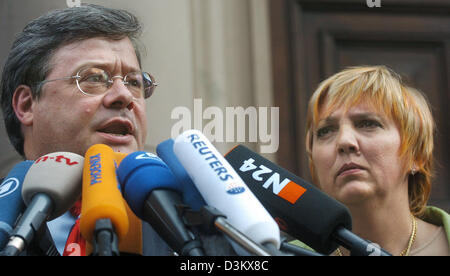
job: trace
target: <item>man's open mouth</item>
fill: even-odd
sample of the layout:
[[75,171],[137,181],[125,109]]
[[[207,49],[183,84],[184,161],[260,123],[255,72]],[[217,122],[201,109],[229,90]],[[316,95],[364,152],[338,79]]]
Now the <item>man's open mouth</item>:
[[133,135],[133,128],[132,123],[126,120],[112,120],[105,125],[98,129],[98,132],[100,132],[120,137],[129,135]]

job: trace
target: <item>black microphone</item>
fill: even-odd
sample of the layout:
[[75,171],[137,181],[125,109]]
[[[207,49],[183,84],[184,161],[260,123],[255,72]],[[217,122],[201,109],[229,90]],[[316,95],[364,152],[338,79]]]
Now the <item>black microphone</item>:
[[[262,247],[240,232],[232,225],[226,221],[226,215],[214,208],[207,205],[189,175],[176,156],[174,152],[174,139],[168,139],[158,145],[156,149],[158,155],[167,165],[176,177],[181,186],[183,202],[189,207],[181,213],[187,225],[195,227],[200,230],[200,237],[203,241],[205,252],[209,255],[235,255],[236,253],[247,254],[250,252],[241,252],[239,247],[237,251],[232,248],[236,245],[228,241],[230,239],[237,243],[251,252],[258,255],[273,254],[279,254],[276,251],[270,252]],[[210,179],[210,184],[214,184],[214,179]],[[222,237],[220,233],[223,233],[228,238]],[[229,205],[233,205],[231,201],[228,201]],[[190,162],[194,162],[192,158]]]
[[[189,175],[176,156],[173,148],[175,143],[173,139],[168,139],[158,145],[156,149],[159,157],[166,163],[181,184],[183,201],[191,210],[186,209],[183,213],[184,220],[188,225],[197,227],[200,231],[200,237],[203,241],[204,248],[208,255],[233,255],[237,254],[246,255],[250,254],[261,255],[286,255],[285,251],[301,256],[321,256],[321,254],[307,250],[291,244],[288,244],[285,240],[281,242],[281,252],[273,248],[266,244],[270,248],[264,248],[253,241],[243,233],[238,233],[237,229],[232,225],[226,221],[226,215],[206,204]],[[246,253],[235,246],[237,244],[246,249]],[[228,201],[231,210],[234,201]],[[214,184],[214,179],[210,179],[210,183]],[[246,208],[253,206],[250,203]],[[226,235],[222,238],[221,233]],[[189,158],[193,162],[194,158]],[[254,215],[255,213],[249,212]]]
[[117,173],[124,197],[130,207],[137,216],[143,220],[147,221],[175,252],[183,256],[205,256],[201,243],[197,236],[185,225],[178,208],[185,206],[182,202],[181,193],[181,187],[175,177],[167,166],[160,158],[153,154],[145,152],[135,152],[124,158],[118,168]]
[[[311,184],[282,168],[242,145],[238,145],[229,152],[225,157],[231,165],[269,212],[275,219],[282,230],[305,243],[322,254],[331,254],[340,245],[350,250],[352,255],[366,256],[372,254],[375,244],[361,238],[350,231],[352,226],[351,216],[347,207],[324,193]],[[390,256],[388,252],[380,248],[376,253],[383,256]]]
[[173,146],[173,152],[192,180],[201,195],[207,204],[223,213],[226,217],[227,222],[237,230],[236,235],[230,233],[230,237],[247,236],[238,242],[242,245],[250,252],[260,255],[270,255],[266,248],[278,250],[280,243],[280,235],[279,228],[277,224],[268,212],[242,180],[232,167],[205,136],[199,130],[187,130],[178,136],[175,140]]
[[41,157],[34,162],[29,169],[25,177],[22,190],[22,197],[27,207],[12,233],[9,241],[4,250],[3,254],[10,256],[17,256],[27,247],[34,238],[45,221],[53,219],[61,215],[69,209],[76,201],[80,197],[81,191],[81,178],[84,158],[76,154],[67,152],[56,152]]

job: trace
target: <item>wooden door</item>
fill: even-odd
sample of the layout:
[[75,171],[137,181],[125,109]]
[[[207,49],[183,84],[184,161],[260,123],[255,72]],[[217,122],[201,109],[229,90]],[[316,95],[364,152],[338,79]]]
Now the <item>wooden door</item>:
[[364,0],[331,1],[319,0],[271,0],[272,45],[274,80],[274,97],[276,105],[280,107],[280,146],[278,154],[279,164],[306,179],[310,180],[305,147],[305,129],[307,105],[310,96],[321,81],[348,66],[363,65],[386,65],[402,75],[410,85],[419,89],[426,95],[432,106],[432,111],[437,124],[437,131],[435,141],[436,177],[433,183],[430,204],[450,211],[450,117],[449,113],[450,101],[450,0],[442,0],[381,0],[381,8],[369,8]]

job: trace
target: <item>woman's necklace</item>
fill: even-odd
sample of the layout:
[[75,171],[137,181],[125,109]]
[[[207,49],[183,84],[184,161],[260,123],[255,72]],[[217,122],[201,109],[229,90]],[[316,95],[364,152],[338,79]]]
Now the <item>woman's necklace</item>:
[[400,256],[408,256],[413,243],[414,243],[416,236],[417,228],[417,224],[415,216],[411,214],[413,222],[413,228],[407,248],[404,249],[400,254]]
[[[408,256],[410,252],[410,250],[416,238],[417,228],[417,222],[415,216],[411,214],[412,220],[412,232],[407,246],[400,254],[400,256]],[[340,256],[344,256],[338,247],[336,250],[337,255]]]

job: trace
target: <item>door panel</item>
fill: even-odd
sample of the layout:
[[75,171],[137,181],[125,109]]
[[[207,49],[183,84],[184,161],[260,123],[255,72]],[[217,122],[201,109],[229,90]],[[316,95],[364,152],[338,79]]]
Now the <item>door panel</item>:
[[310,178],[305,147],[305,126],[307,105],[309,98],[320,82],[335,73],[349,66],[364,65],[386,65],[403,76],[406,82],[422,91],[430,102],[437,127],[435,141],[436,177],[434,181],[430,203],[450,211],[450,185],[449,181],[450,155],[450,121],[447,109],[450,105],[449,79],[450,55],[450,1],[382,1],[382,8],[369,8],[360,1],[302,1],[285,0],[271,1],[272,39],[274,75],[274,87],[276,103],[280,108],[280,142],[278,157],[280,165],[309,180]]

